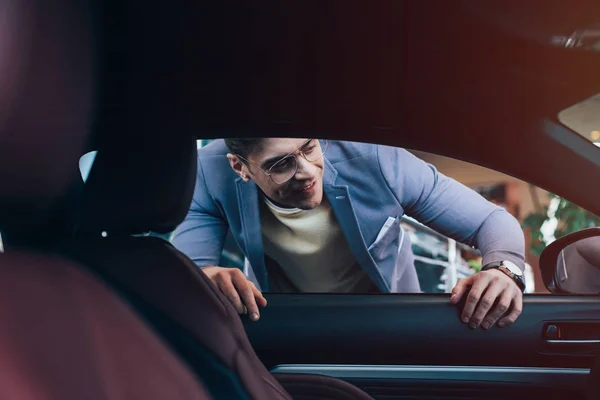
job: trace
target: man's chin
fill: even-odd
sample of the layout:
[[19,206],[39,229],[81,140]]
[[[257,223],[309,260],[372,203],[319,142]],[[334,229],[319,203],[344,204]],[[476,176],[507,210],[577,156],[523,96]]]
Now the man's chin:
[[316,195],[312,197],[311,198],[300,201],[296,207],[300,209],[307,210],[311,210],[319,206],[322,202],[322,195]]
[[303,203],[303,204],[298,205],[296,208],[304,210],[311,210],[317,208],[319,204],[316,203],[312,204]]

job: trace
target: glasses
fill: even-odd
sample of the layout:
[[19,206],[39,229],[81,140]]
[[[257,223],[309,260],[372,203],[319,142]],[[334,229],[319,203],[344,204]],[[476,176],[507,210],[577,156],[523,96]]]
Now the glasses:
[[262,172],[269,176],[272,181],[276,184],[282,184],[288,182],[296,174],[298,167],[297,156],[300,155],[309,162],[315,162],[322,159],[328,147],[328,141],[324,140],[323,146],[320,145],[319,140],[315,139],[309,139],[295,151],[286,155],[273,164],[269,169],[265,171],[261,167],[242,157],[236,154],[236,156],[248,163],[252,164]]

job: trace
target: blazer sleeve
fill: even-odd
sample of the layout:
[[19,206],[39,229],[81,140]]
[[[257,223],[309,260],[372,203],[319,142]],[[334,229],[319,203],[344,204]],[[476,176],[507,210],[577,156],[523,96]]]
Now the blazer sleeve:
[[384,178],[393,194],[406,214],[446,236],[468,245],[477,247],[482,253],[484,265],[492,262],[509,260],[524,270],[524,235],[519,223],[514,217],[505,210],[488,201],[471,189],[437,171],[435,167],[423,161],[404,149],[385,146],[378,146],[378,161]]
[[219,208],[209,192],[200,160],[198,160],[198,170],[192,203],[187,215],[184,220],[177,228],[171,241],[174,246],[194,261],[199,267],[212,266],[218,265],[225,238],[228,231],[228,225]]

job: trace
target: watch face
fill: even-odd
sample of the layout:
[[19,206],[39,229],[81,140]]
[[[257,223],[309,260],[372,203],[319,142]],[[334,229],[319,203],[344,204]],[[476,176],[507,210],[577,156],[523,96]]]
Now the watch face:
[[520,277],[524,274],[523,273],[521,269],[516,265],[513,263],[509,261],[503,261],[502,264],[505,267],[512,273]]

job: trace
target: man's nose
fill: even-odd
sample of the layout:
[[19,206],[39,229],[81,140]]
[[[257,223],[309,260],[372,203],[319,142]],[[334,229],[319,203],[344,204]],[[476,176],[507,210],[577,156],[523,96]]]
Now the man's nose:
[[296,160],[297,164],[297,169],[296,173],[294,177],[297,180],[308,180],[313,178],[314,174],[315,165],[307,160],[302,156],[298,156]]

